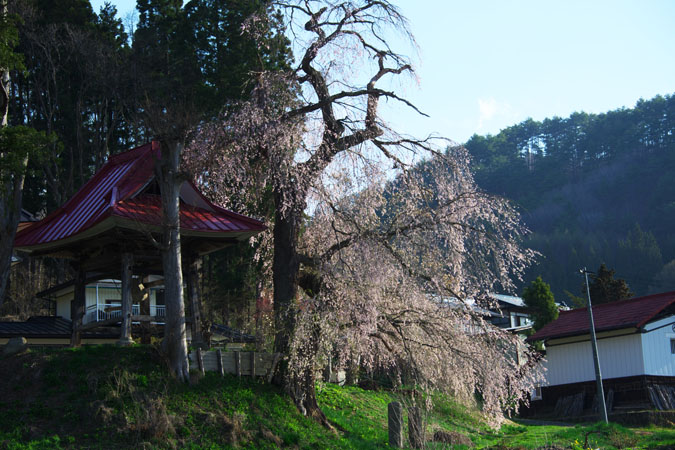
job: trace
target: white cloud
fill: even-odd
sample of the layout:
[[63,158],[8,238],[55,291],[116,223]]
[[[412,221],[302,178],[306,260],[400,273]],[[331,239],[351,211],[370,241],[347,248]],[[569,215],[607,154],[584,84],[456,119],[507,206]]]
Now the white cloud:
[[478,124],[476,128],[476,132],[493,132],[492,128],[499,125],[504,126],[509,125],[517,116],[512,108],[508,103],[500,102],[491,96],[490,98],[478,98],[478,107],[479,113]]

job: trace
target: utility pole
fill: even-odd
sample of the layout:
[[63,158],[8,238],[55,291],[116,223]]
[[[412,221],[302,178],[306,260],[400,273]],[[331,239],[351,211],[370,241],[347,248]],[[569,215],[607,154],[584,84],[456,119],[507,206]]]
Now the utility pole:
[[608,419],[604,393],[601,372],[599,361],[596,336],[592,308],[588,278],[588,273],[593,273],[588,271],[587,271],[585,267],[579,271],[584,274],[585,278],[588,302],[587,310],[589,314],[590,328],[591,344],[595,369],[596,383],[597,397],[600,403],[599,407],[602,419],[606,423],[608,423]]

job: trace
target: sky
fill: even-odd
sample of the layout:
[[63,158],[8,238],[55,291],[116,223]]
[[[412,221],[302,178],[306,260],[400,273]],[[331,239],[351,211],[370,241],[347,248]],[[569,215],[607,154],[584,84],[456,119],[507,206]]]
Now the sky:
[[[473,134],[491,134],[529,118],[537,120],[555,116],[565,117],[576,111],[599,113],[623,107],[632,108],[639,99],[675,93],[675,1],[668,0],[393,0],[409,21],[418,46],[418,55],[413,57],[418,78],[397,88],[421,110],[431,117],[426,118],[404,108],[389,104],[385,105],[384,118],[399,132],[421,137],[431,134],[442,135],[462,144]],[[113,0],[122,19],[135,9],[135,0]],[[103,0],[92,0],[93,10],[98,11]]]

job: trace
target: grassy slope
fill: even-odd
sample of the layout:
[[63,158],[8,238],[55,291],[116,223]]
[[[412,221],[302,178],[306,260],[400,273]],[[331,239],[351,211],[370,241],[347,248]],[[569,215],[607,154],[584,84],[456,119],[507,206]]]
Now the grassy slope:
[[[0,448],[180,448],[244,448],[259,449],[285,447],[315,449],[334,448],[361,449],[387,447],[386,406],[394,397],[388,392],[365,391],[355,387],[319,386],[320,403],[327,415],[342,431],[334,433],[301,416],[280,390],[259,381],[229,376],[223,378],[210,374],[188,386],[176,383],[167,377],[156,354],[146,348],[87,347],[82,349],[36,352],[0,360]],[[480,449],[490,446],[535,448],[553,444],[566,448],[577,439],[583,443],[585,433],[595,430],[603,432],[589,436],[603,448],[617,448],[610,443],[639,448],[652,448],[666,444],[675,445],[675,431],[662,429],[625,430],[619,427],[567,427],[506,425],[498,432],[490,431],[476,412],[459,406],[449,399],[437,398],[429,420],[428,430],[453,430],[469,436]]]

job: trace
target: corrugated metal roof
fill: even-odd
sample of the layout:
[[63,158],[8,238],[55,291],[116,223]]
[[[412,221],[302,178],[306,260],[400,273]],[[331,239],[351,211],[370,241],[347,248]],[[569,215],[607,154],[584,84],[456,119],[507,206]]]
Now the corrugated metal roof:
[[[151,225],[161,225],[162,221],[161,203],[158,196],[138,193],[153,180],[155,162],[161,155],[159,143],[153,142],[124,153],[114,156],[64,205],[46,218],[18,232],[15,241],[15,248],[28,250],[32,247],[56,242],[74,236],[109,218],[116,216]],[[181,201],[181,231],[228,233],[233,232],[254,234],[266,228],[261,222],[223,209],[213,204],[204,197],[193,184],[187,183],[184,188],[193,195],[185,196],[198,202],[201,207],[193,206]]]
[[[606,331],[624,328],[640,328],[655,318],[670,306],[675,304],[675,291],[629,299],[593,306],[594,324],[597,331]],[[558,319],[548,324],[527,339],[529,341],[542,340],[580,335],[590,333],[590,328],[587,307],[566,311],[561,311]]]
[[500,301],[519,307],[525,307],[523,299],[519,297],[508,295],[502,294],[490,293],[489,296],[496,300]]
[[[72,321],[59,316],[34,316],[23,322],[0,322],[0,337],[5,338],[17,337],[34,338],[57,338],[70,339],[72,332]],[[102,328],[97,330],[93,330],[83,333],[82,337],[87,338],[97,337],[100,338],[115,338],[119,337],[119,331]]]
[[[180,217],[180,227],[185,230],[205,232],[237,232],[250,230],[250,224],[222,212],[213,212],[181,202]],[[111,213],[115,216],[130,219],[142,223],[152,225],[161,223],[162,217],[161,198],[157,195],[145,194],[134,198],[118,202]]]
[[51,317],[39,316],[30,318],[24,322],[0,322],[0,336],[5,337],[24,336],[24,337],[47,336],[69,336],[72,331],[72,322],[61,317]]

